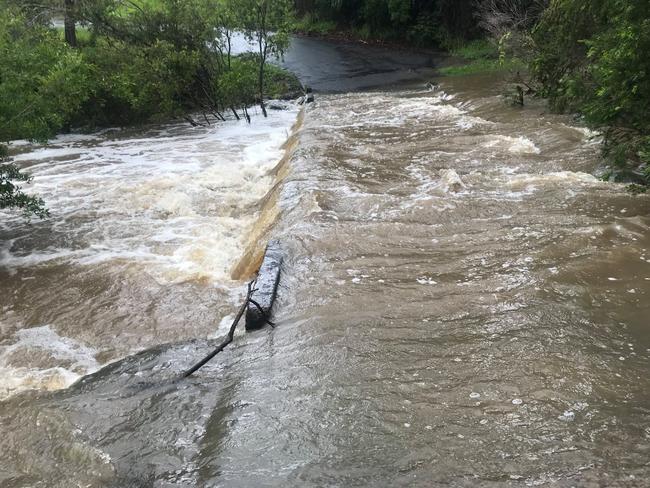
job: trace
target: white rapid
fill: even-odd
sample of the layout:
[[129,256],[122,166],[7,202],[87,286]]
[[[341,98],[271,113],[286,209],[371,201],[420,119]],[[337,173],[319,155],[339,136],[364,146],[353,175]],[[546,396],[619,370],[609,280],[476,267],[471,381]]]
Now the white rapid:
[[[151,306],[160,287],[173,294],[197,281],[209,284],[224,302],[229,300],[241,284],[230,279],[231,269],[244,250],[246,236],[258,216],[259,203],[275,181],[270,171],[284,155],[282,147],[296,118],[298,107],[288,104],[285,110],[272,110],[268,119],[255,115],[251,124],[232,120],[205,127],[191,128],[186,123],[159,126],[139,131],[108,130],[86,136],[76,135],[61,136],[44,146],[15,142],[16,162],[35,177],[26,190],[44,197],[52,217],[42,222],[23,222],[21,216],[4,212],[0,226],[0,271],[2,275],[3,308],[0,317],[0,399],[25,388],[58,389],[126,353],[163,342],[188,336],[181,330],[171,334],[148,330],[145,340],[133,336],[126,303],[118,319],[103,314],[123,297],[115,282],[147,282],[152,293],[136,298],[135,308]],[[49,313],[65,295],[79,310],[54,317]],[[199,338],[212,333],[207,316]],[[44,294],[58,298],[42,301]],[[109,275],[114,283],[101,283]],[[26,292],[22,297],[15,285]],[[41,279],[53,273],[52,280]],[[220,317],[214,317],[213,330]],[[105,304],[95,309],[98,300]]]

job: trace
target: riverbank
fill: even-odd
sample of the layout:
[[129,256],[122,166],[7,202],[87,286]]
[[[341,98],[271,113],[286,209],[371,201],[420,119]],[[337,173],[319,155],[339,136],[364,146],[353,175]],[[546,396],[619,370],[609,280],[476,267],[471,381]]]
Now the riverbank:
[[449,76],[459,76],[476,74],[499,73],[505,73],[523,71],[527,69],[526,63],[520,58],[500,56],[497,47],[492,41],[485,39],[481,39],[466,43],[450,51],[450,55],[449,62],[439,70],[442,75]]

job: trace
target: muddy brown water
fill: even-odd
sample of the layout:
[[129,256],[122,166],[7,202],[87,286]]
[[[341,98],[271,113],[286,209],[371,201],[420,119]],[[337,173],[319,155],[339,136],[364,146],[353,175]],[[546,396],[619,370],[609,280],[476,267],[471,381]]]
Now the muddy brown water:
[[[267,231],[261,234],[282,240],[286,256],[273,329],[237,335],[234,344],[188,381],[177,381],[180,373],[214,346],[216,323],[234,312],[244,287],[217,274],[153,281],[141,272],[138,257],[92,262],[28,261],[3,275],[3,307],[13,313],[3,323],[53,324],[58,338],[73,334],[75,352],[92,347],[92,362],[116,361],[64,389],[52,392],[36,389],[13,393],[0,404],[0,486],[181,487],[531,486],[646,487],[650,476],[650,306],[650,198],[629,196],[622,186],[603,183],[593,176],[600,168],[598,141],[569,118],[548,114],[540,102],[516,110],[503,104],[495,77],[443,79],[439,90],[427,91],[419,81],[386,91],[320,95],[294,134],[276,186],[276,195],[251,209]],[[66,313],[84,326],[65,328],[60,316]],[[40,360],[57,367],[57,358],[27,358],[24,367]],[[16,325],[1,332],[7,345],[15,337]],[[47,295],[46,306],[24,304]],[[246,232],[259,237],[253,221]]]

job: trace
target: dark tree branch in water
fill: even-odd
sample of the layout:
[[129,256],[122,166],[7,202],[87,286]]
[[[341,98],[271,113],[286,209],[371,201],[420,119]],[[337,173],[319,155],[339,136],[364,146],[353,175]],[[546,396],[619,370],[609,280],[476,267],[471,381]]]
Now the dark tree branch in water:
[[193,127],[204,127],[204,125],[200,123],[195,121],[193,118],[188,115],[186,115],[182,117],[185,120]]
[[246,298],[239,310],[232,324],[225,340],[215,349],[209,354],[183,374],[182,378],[187,378],[206,364],[219,353],[224,350],[226,346],[230,344],[233,340],[235,331],[238,324],[246,310],[248,304],[251,300],[251,297],[255,290],[253,287],[255,281],[251,281],[248,285]]

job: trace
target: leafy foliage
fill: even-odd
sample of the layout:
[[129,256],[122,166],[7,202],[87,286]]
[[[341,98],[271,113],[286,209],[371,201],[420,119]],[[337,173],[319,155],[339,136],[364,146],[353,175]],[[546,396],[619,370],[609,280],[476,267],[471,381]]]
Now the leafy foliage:
[[0,142],[18,138],[45,140],[62,128],[87,98],[91,90],[90,79],[90,70],[79,53],[71,49],[51,30],[39,25],[28,25],[26,18],[16,8],[0,4],[0,8],[4,9],[0,21]]
[[650,184],[648,169],[650,162],[650,76],[650,0],[597,0],[590,2],[574,0],[554,0],[546,11],[534,32],[538,53],[533,65],[533,72],[544,88],[543,94],[549,97],[555,109],[579,111],[591,127],[601,130],[605,136],[605,153],[619,170],[613,175]]
[[[45,139],[67,126],[125,125],[176,117],[194,111],[219,115],[227,108],[249,106],[253,103],[261,103],[265,96],[265,66],[270,57],[281,55],[289,44],[288,27],[292,20],[292,0],[75,0],[71,14],[63,0],[44,0],[42,5],[6,0],[0,0],[7,13],[0,21],[0,90],[3,95],[0,102],[0,141],[16,138]],[[47,20],[52,13],[71,15],[84,27],[76,49],[64,44],[61,32],[47,26]],[[232,75],[231,41],[234,30],[241,30],[261,47],[252,62],[239,63]],[[252,98],[250,92],[255,85],[257,89],[256,97]],[[243,79],[252,86],[240,86]],[[225,87],[231,80],[237,87]],[[244,75],[243,68],[251,72]]]
[[21,182],[31,182],[31,177],[9,162],[7,156],[7,150],[5,146],[0,146],[0,209],[13,208],[21,209],[27,218],[33,215],[42,218],[49,216],[49,211],[45,208],[43,200],[37,197],[28,195],[24,193],[18,184]]
[[257,81],[256,74],[256,64],[254,60],[244,58],[232,60],[231,68],[220,77],[217,85],[220,96],[226,105],[230,107],[249,106],[255,103],[256,97],[256,86]]
[[306,16],[304,23],[314,23],[333,22],[338,25],[355,30],[360,37],[390,40],[405,40],[414,44],[424,46],[438,45],[447,48],[459,45],[461,39],[471,39],[479,34],[475,12],[474,0],[333,0],[297,0],[296,4],[299,15]]
[[84,104],[75,121],[79,125],[103,126],[108,125],[127,125],[151,120],[178,116],[199,106],[204,95],[196,92],[198,82],[196,78],[200,67],[199,52],[178,48],[168,41],[157,40],[146,46],[128,44],[123,41],[110,41],[101,37],[96,44],[84,50],[86,60],[92,67],[92,92]]

